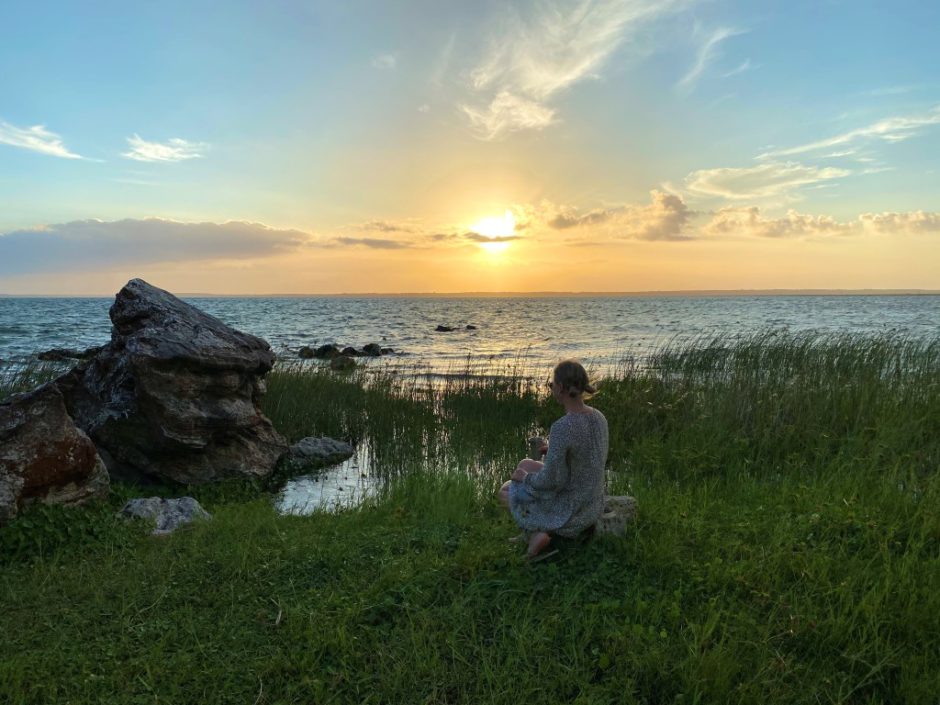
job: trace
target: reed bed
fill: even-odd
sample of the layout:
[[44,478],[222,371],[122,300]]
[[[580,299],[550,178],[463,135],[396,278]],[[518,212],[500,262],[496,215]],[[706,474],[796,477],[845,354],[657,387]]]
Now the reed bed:
[[215,515],[212,521],[157,541],[113,518],[114,507],[138,489],[116,485],[110,504],[78,510],[40,507],[0,530],[0,701],[14,703],[83,702],[340,703],[936,703],[940,672],[940,341],[772,333],[667,346],[640,364],[628,362],[603,379],[593,402],[611,423],[610,491],[635,494],[641,513],[625,538],[598,538],[587,544],[563,544],[558,560],[528,566],[506,541],[514,526],[491,495],[525,451],[525,437],[546,430],[559,413],[541,386],[545,370],[438,378],[361,369],[342,376],[316,365],[278,366],[269,376],[264,410],[289,439],[322,433],[368,444],[376,472],[389,479],[382,492],[357,508],[302,517],[278,515],[256,488],[189,488]]

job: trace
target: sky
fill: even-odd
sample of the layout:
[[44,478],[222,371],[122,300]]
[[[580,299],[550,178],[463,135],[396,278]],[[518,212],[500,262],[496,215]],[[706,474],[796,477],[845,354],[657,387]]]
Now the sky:
[[870,0],[580,0],[517,2],[422,0],[127,3],[5,2],[0,15],[0,294],[111,295],[133,276],[178,293],[279,294],[513,291],[623,291],[775,289],[940,289],[940,4],[933,0],[885,2]]

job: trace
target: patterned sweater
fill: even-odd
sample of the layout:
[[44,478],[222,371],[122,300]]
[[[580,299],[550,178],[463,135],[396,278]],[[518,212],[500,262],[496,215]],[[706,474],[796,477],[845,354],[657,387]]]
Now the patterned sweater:
[[547,531],[563,536],[572,537],[594,524],[603,512],[605,469],[608,450],[608,425],[603,413],[589,406],[587,411],[567,414],[552,424],[549,437],[549,447],[542,469],[525,477],[524,481],[511,483],[509,493],[511,511],[519,526],[526,531]]

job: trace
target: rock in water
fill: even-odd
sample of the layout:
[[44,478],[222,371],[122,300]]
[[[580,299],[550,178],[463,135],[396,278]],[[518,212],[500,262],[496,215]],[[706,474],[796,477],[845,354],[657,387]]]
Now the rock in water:
[[27,393],[15,395],[0,403],[0,523],[12,519],[21,506],[36,501],[51,504],[80,504],[94,498],[106,498],[109,488],[108,473],[91,440],[73,422],[69,416],[62,396],[54,384],[49,383]]
[[259,409],[264,377],[276,359],[267,342],[236,330],[178,298],[139,279],[133,279],[118,293],[109,313],[113,324],[111,341],[92,358],[56,380],[72,418],[105,453],[112,475],[157,477],[183,483],[204,483],[234,476],[267,476],[288,446]]
[[171,533],[182,525],[190,523],[197,519],[211,519],[211,515],[193,497],[183,497],[175,499],[165,499],[157,497],[130,499],[120,511],[119,515],[130,518],[137,518],[144,519],[154,522],[155,526],[150,535],[163,535]]
[[291,446],[289,453],[285,458],[287,464],[291,471],[308,470],[335,464],[347,459],[353,454],[353,447],[348,443],[327,437],[307,437]]

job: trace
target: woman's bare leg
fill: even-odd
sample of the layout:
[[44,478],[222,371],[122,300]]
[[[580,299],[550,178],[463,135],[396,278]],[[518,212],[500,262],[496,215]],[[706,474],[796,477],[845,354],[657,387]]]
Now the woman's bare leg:
[[498,491],[497,496],[499,500],[505,507],[509,508],[509,488],[511,484],[511,481],[505,481],[501,487]]

